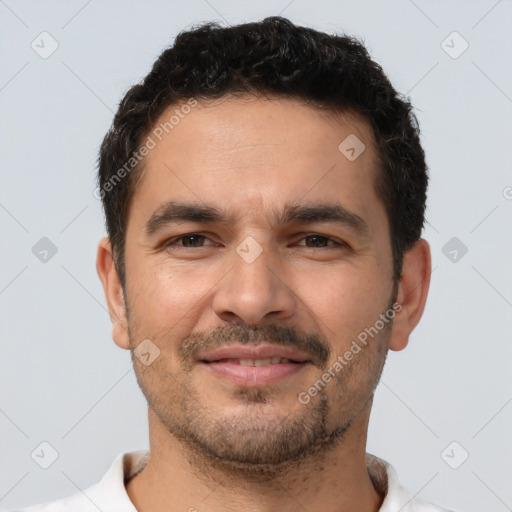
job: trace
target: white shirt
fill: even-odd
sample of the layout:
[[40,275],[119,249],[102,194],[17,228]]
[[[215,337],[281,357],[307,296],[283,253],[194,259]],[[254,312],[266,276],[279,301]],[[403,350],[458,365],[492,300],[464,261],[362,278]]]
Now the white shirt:
[[[149,454],[149,450],[139,450],[119,454],[115,459],[107,472],[100,481],[84,490],[54,501],[32,506],[12,512],[99,512],[137,512],[126,491],[125,483],[143,469],[147,462]],[[375,487],[386,494],[379,512],[451,512],[446,509],[441,508],[414,497],[399,484],[396,472],[392,466],[382,459],[367,453],[366,460],[369,474]]]

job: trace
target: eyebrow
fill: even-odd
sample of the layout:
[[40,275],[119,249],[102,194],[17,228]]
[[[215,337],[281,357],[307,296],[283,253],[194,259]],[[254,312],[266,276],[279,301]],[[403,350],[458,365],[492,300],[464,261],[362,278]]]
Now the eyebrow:
[[[349,228],[362,238],[368,238],[370,234],[369,226],[360,216],[348,210],[338,203],[317,203],[313,204],[286,204],[283,210],[279,212],[271,212],[271,227],[288,224],[308,224],[316,222],[324,222]],[[190,202],[176,201],[169,201],[155,211],[145,225],[146,234],[150,236],[169,224],[188,222],[233,224],[235,219],[227,214],[222,210],[214,206]]]

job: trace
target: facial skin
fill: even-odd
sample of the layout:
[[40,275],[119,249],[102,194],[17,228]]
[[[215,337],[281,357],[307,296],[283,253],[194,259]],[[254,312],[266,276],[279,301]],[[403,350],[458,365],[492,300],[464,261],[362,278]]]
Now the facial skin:
[[[355,114],[335,118],[292,99],[229,98],[197,105],[149,152],[129,210],[125,253],[126,283],[124,292],[112,261],[112,252],[107,238],[99,243],[97,266],[113,322],[113,339],[118,346],[132,351],[147,338],[161,351],[149,366],[133,356],[137,379],[148,402],[151,456],[147,467],[127,485],[127,491],[134,504],[144,510],[256,510],[296,510],[298,501],[308,510],[378,510],[382,499],[368,476],[364,458],[369,415],[374,392],[389,349],[402,350],[423,312],[430,279],[430,253],[428,243],[422,239],[406,254],[396,298],[402,310],[306,404],[298,400],[350,347],[354,339],[390,308],[395,300],[388,218],[373,186],[377,167],[373,136],[369,125]],[[297,371],[272,382],[229,379],[212,369],[212,363],[201,362],[209,351],[237,345],[251,348],[269,346],[297,349],[309,362],[296,365]],[[282,222],[283,210],[290,206],[338,205],[365,222],[366,230],[357,231],[352,225],[319,220]],[[153,220],[154,232],[148,234],[147,223],[170,203],[216,207],[228,217],[223,221],[182,221],[174,223]],[[365,144],[366,150],[352,162],[337,147],[349,134],[354,134]]]

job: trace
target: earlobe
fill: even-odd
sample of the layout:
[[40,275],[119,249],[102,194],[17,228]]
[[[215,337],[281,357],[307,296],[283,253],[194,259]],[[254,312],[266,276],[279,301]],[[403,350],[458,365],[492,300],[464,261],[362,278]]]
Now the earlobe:
[[99,241],[97,254],[96,265],[97,272],[103,286],[105,296],[112,325],[112,334],[114,341],[119,347],[129,350],[130,348],[126,314],[125,300],[124,293],[117,271],[114,264],[112,248],[109,238],[104,238]]
[[400,281],[398,290],[397,301],[401,306],[400,311],[395,315],[390,342],[389,349],[398,351],[403,349],[408,345],[409,336],[419,322],[424,311],[430,283],[431,269],[431,257],[430,246],[426,240],[420,239],[414,245],[404,256],[402,268],[402,276]]

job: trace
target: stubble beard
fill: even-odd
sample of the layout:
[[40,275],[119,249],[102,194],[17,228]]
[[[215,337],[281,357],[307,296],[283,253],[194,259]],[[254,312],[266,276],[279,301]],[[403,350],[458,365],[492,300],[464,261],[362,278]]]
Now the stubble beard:
[[334,385],[341,394],[346,393],[347,389],[345,385],[358,371],[370,376],[358,401],[342,411],[333,410],[333,402],[337,402],[337,394],[328,395],[326,387],[307,404],[301,405],[300,409],[287,416],[282,414],[266,417],[264,408],[271,403],[276,390],[264,388],[239,388],[237,398],[246,406],[243,412],[234,416],[220,417],[203,402],[194,387],[193,372],[189,371],[173,373],[163,367],[159,373],[137,364],[133,354],[137,338],[130,327],[129,331],[133,360],[139,385],[150,407],[165,430],[182,444],[192,468],[196,468],[199,475],[209,469],[219,470],[238,479],[242,474],[245,481],[267,483],[298,467],[303,462],[321,466],[326,456],[343,440],[358,414],[371,402],[385,363],[392,321],[379,334],[378,339],[371,341],[379,345],[374,354],[360,354],[361,362],[347,367],[328,385]]
[[[180,442],[185,449],[191,466],[204,474],[205,470],[218,470],[235,478],[243,474],[244,480],[265,483],[297,469],[304,462],[321,466],[324,459],[344,438],[352,425],[353,420],[371,400],[385,362],[385,354],[378,365],[375,383],[356,408],[337,413],[337,421],[329,427],[329,418],[333,418],[333,399],[324,389],[313,399],[288,416],[284,415],[265,416],[263,409],[272,401],[271,391],[262,388],[252,389],[243,388],[238,391],[238,399],[246,406],[243,412],[235,416],[219,417],[204,403],[193,387],[193,380],[190,374],[177,386],[177,378],[167,370],[158,376],[159,384],[155,387],[150,381],[154,374],[147,379],[137,372],[137,379],[150,407],[167,432]],[[350,378],[348,367],[344,376]]]

